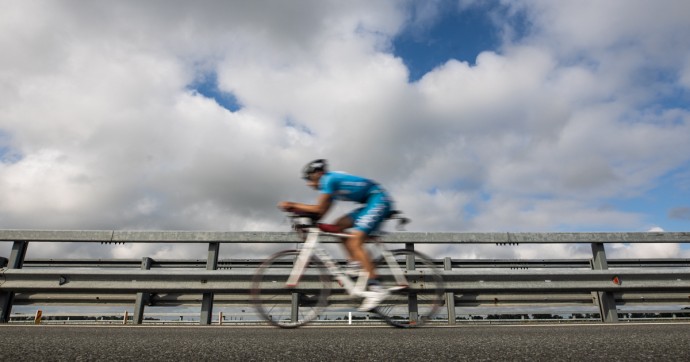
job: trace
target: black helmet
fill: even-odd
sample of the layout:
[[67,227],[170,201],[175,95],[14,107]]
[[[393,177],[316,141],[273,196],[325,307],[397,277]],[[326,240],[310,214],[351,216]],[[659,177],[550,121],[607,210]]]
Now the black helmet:
[[309,163],[303,168],[302,173],[302,178],[304,179],[308,179],[311,174],[315,172],[320,171],[326,172],[327,170],[327,161],[324,159],[319,159],[313,161]]

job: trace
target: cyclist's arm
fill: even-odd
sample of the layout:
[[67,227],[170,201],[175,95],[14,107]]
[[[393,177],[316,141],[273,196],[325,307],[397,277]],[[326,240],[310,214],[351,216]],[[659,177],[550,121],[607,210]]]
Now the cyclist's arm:
[[313,213],[317,214],[321,217],[329,210],[332,204],[332,195],[324,193],[321,193],[317,199],[317,203],[313,205],[286,201],[278,205],[282,209],[292,211],[297,211],[309,213]]

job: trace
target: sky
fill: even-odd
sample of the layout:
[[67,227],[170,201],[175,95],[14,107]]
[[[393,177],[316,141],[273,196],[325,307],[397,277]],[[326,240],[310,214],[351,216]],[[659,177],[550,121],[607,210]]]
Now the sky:
[[[288,227],[275,205],[282,200],[310,202],[316,196],[299,178],[302,166],[314,158],[328,158],[332,168],[375,179],[391,193],[398,207],[411,217],[410,231],[448,232],[647,231],[689,231],[690,215],[690,2],[679,0],[531,0],[339,1],[317,0],[273,1],[82,1],[0,0],[0,229],[286,231]],[[28,258],[82,257],[153,258],[204,257],[206,245],[124,245],[44,244],[29,249]],[[472,246],[425,246],[422,250],[435,256],[502,258],[590,257],[589,245],[523,245],[516,247]],[[687,246],[672,244],[646,245],[611,244],[606,249],[613,257],[690,257]],[[235,245],[223,249],[220,256],[264,256],[273,246]],[[326,216],[331,219],[355,206],[342,204]],[[9,255],[10,243],[0,243],[0,257]]]

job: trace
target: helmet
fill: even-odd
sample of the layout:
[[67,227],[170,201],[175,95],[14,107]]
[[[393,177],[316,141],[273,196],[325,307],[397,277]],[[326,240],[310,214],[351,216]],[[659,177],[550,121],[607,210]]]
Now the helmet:
[[319,159],[313,161],[309,163],[303,168],[302,173],[302,178],[304,179],[308,179],[311,174],[315,172],[320,171],[326,172],[327,168],[327,161],[324,159]]

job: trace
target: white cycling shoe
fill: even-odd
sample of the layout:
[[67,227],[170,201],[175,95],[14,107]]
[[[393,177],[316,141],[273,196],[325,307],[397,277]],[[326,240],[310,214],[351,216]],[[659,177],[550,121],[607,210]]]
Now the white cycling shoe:
[[374,284],[369,286],[367,291],[362,294],[366,297],[365,298],[362,303],[357,310],[361,312],[366,312],[370,311],[374,309],[382,302],[387,298],[388,292],[382,286]]

